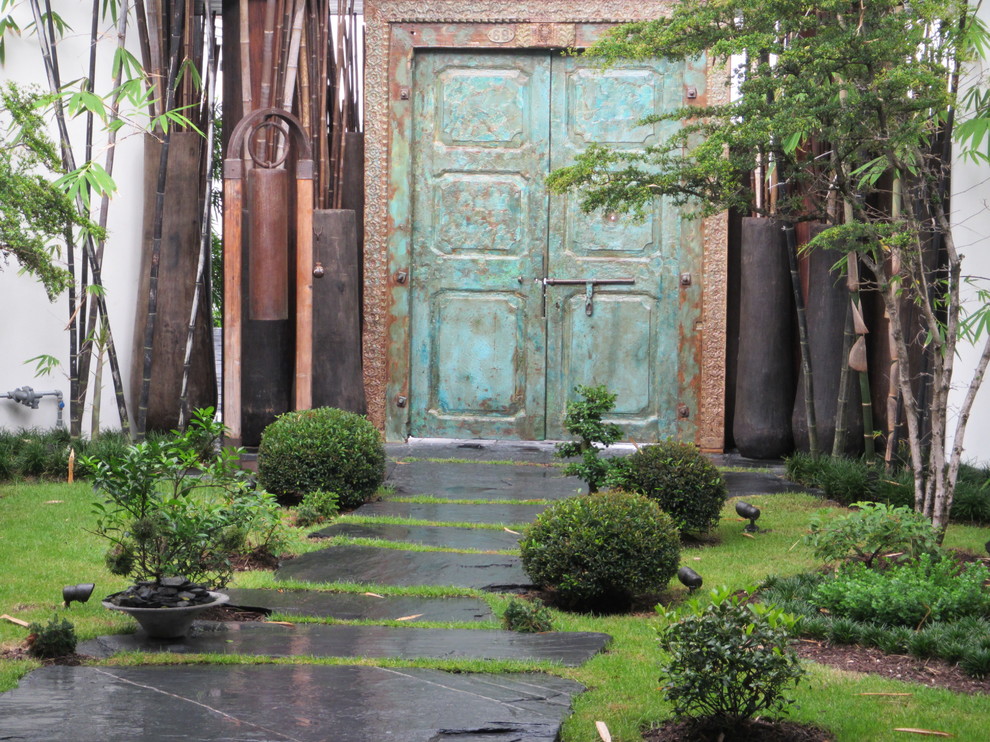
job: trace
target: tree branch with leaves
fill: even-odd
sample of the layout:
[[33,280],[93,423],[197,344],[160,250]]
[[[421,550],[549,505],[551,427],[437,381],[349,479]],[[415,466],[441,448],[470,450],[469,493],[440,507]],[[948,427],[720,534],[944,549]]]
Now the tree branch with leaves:
[[[653,120],[685,121],[679,132],[641,153],[591,146],[570,166],[551,173],[549,184],[554,192],[580,189],[583,208],[641,212],[654,198],[665,196],[692,206],[697,217],[711,215],[731,207],[757,213],[770,213],[770,198],[757,201],[748,176],[755,171],[771,171],[782,185],[774,206],[791,220],[822,220],[833,224],[809,244],[810,249],[835,249],[837,262],[861,259],[871,275],[862,276],[862,288],[879,292],[889,315],[897,362],[897,384],[903,400],[917,508],[943,529],[951,506],[968,414],[990,356],[990,344],[986,344],[957,421],[948,458],[948,401],[957,344],[964,340],[979,341],[987,321],[986,301],[969,317],[963,310],[960,287],[965,278],[952,234],[946,195],[954,134],[957,151],[987,163],[990,143],[990,97],[978,84],[959,94],[959,71],[985,55],[990,37],[970,6],[962,0],[925,0],[908,4],[893,0],[854,4],[844,1],[751,0],[729,3],[682,0],[668,18],[616,27],[588,51],[606,64],[624,58],[658,57],[676,60],[708,53],[713,65],[729,67],[738,95],[729,104],[680,108]],[[923,403],[916,391],[928,383],[931,391]],[[916,306],[920,319],[912,326],[908,309]],[[923,345],[922,354],[910,353],[913,342]],[[898,183],[898,199],[891,193],[890,182]]]

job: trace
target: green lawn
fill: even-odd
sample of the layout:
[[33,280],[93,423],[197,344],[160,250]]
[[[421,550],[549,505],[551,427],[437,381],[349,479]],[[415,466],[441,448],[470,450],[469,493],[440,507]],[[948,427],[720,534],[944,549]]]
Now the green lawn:
[[[103,543],[86,530],[94,525],[90,510],[93,493],[88,483],[0,485],[0,611],[28,621],[46,621],[58,612],[72,620],[81,641],[103,633],[131,631],[130,619],[101,608],[99,597],[123,588],[128,580],[110,575],[102,565]],[[574,713],[564,726],[564,742],[598,742],[595,721],[605,721],[615,742],[636,742],[643,726],[663,720],[669,712],[658,690],[658,657],[652,613],[607,617],[555,613],[558,629],[608,632],[615,638],[608,651],[577,669],[522,663],[361,660],[367,664],[429,666],[462,671],[540,669],[578,680],[590,689],[576,700]],[[917,736],[893,731],[897,726],[944,731],[961,740],[986,740],[986,725],[990,715],[990,695],[966,696],[810,664],[807,680],[799,687],[791,718],[827,726],[839,741],[902,740]],[[737,588],[757,583],[770,574],[789,575],[818,566],[801,539],[811,515],[823,507],[820,499],[794,494],[746,498],[762,509],[761,533],[747,538],[730,502],[712,542],[684,548],[681,560],[703,575],[707,586],[726,585]],[[981,552],[989,529],[952,526],[945,544]],[[175,661],[258,662],[258,658],[134,655],[107,661],[111,664]],[[438,588],[390,588],[382,586],[344,584],[321,587],[384,593],[463,594],[472,592]],[[79,582],[97,582],[93,600],[62,609],[61,586]],[[0,662],[0,690],[10,689],[36,662]],[[234,585],[246,587],[270,587],[275,585],[271,573],[253,572],[238,574]],[[14,646],[24,641],[25,629],[0,620],[0,646]],[[292,545],[295,552],[322,548],[327,542],[307,539],[311,528],[294,531]],[[680,601],[687,591],[674,582],[664,599]],[[505,608],[507,598],[485,595],[497,613]],[[863,695],[863,693],[911,693],[907,696]],[[349,660],[320,660],[325,664],[354,663]],[[491,628],[491,624],[472,624],[473,628]]]

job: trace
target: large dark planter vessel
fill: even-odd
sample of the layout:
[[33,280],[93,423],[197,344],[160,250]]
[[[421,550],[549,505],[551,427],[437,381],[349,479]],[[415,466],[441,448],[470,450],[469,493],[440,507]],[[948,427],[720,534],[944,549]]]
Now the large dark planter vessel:
[[[185,583],[180,589],[172,588],[169,595],[160,600],[157,593],[161,586],[146,584],[133,586],[125,591],[108,596],[102,603],[105,608],[126,613],[135,619],[150,638],[172,639],[184,637],[189,631],[194,620],[208,609],[227,603],[230,596]],[[175,598],[178,592],[191,596],[177,600]]]

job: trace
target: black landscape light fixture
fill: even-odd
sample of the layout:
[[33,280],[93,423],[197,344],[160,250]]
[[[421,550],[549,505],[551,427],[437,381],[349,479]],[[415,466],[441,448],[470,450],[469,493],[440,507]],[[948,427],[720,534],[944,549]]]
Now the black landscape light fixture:
[[688,588],[690,593],[703,585],[703,578],[695,571],[689,567],[683,566],[678,571],[677,576],[680,582]]
[[736,501],[735,508],[737,514],[743,518],[747,519],[751,522],[742,530],[747,533],[754,533],[760,530],[756,524],[756,520],[760,517],[761,513],[760,509],[744,501]]
[[63,587],[62,594],[65,607],[68,608],[71,602],[75,601],[84,603],[88,601],[95,587],[95,583],[82,583],[74,585],[68,585]]

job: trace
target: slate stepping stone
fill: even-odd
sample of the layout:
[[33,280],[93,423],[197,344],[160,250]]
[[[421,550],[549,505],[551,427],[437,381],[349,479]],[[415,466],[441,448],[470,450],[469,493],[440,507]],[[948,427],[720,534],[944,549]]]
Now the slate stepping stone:
[[420,439],[402,443],[386,443],[386,450],[389,458],[398,459],[410,457],[436,459],[450,458],[483,461],[514,461],[538,463],[549,463],[557,461],[554,455],[555,445],[551,442],[492,440]]
[[729,492],[729,497],[737,497],[762,494],[803,493],[816,492],[813,488],[797,484],[770,473],[758,472],[723,472],[723,477]]
[[549,632],[534,634],[502,630],[454,629],[356,625],[295,624],[291,625],[257,622],[199,622],[184,639],[153,639],[143,632],[103,636],[81,645],[80,653],[106,658],[120,652],[223,653],[273,657],[344,657],[517,660],[559,662],[568,666],[579,666],[602,650],[611,637],[607,634],[587,632]]
[[519,557],[508,555],[423,551],[411,551],[365,546],[342,545],[304,554],[287,562],[278,569],[275,576],[277,580],[296,580],[306,582],[347,582],[405,586],[425,585],[470,588],[499,592],[517,592],[530,589],[534,586],[523,570]]
[[397,496],[430,495],[454,499],[521,500],[548,499],[562,499],[585,493],[587,487],[579,478],[562,476],[560,469],[551,467],[474,463],[440,463],[428,461],[414,461],[395,465],[386,483],[394,486]]
[[542,504],[530,504],[526,505],[419,503],[381,501],[364,504],[354,511],[351,515],[379,517],[384,516],[436,522],[452,522],[482,524],[522,525],[531,523],[547,506]]
[[154,667],[44,667],[23,678],[18,688],[0,695],[0,716],[4,738],[28,742],[63,740],[114,742],[171,742],[179,738],[187,742],[250,740],[273,742],[365,742],[385,740],[392,742],[477,742],[554,742],[574,696],[584,688],[572,681],[536,673],[497,674],[454,674],[433,670],[343,666],[204,666]]
[[410,616],[417,616],[409,622],[468,622],[493,620],[493,614],[487,603],[475,598],[427,598],[412,596],[390,596],[378,597],[356,593],[338,593],[298,590],[229,589],[230,605],[244,608],[261,609],[275,613],[347,620],[394,620]]
[[412,526],[389,524],[366,524],[338,523],[311,534],[310,538],[325,538],[340,537],[377,539],[395,542],[413,543],[430,546],[483,551],[517,550],[521,533],[502,530],[431,526]]

